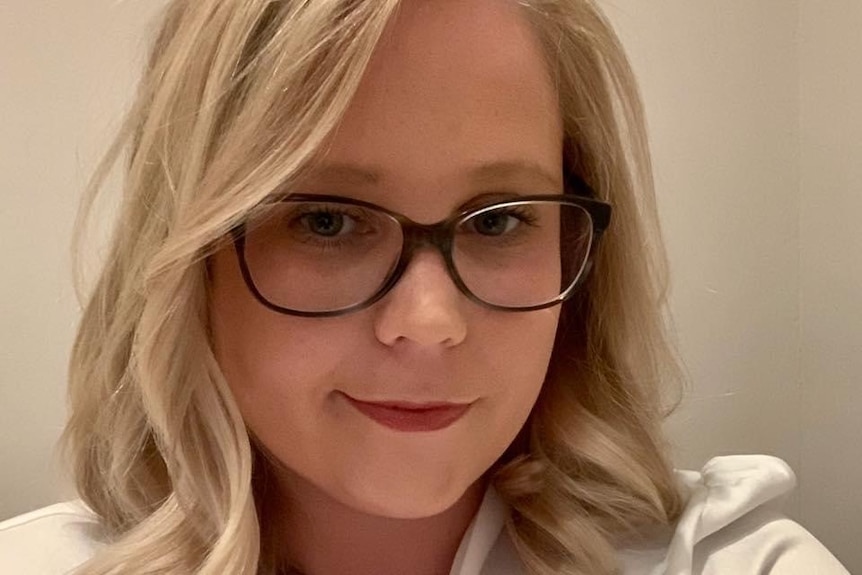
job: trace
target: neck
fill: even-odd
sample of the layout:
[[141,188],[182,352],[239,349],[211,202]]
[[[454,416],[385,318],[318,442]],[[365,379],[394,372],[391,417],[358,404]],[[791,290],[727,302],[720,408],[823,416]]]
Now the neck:
[[485,491],[484,480],[475,482],[454,505],[437,515],[416,519],[396,519],[367,514],[342,504],[302,478],[293,475],[279,481],[278,501],[273,503],[279,511],[274,520],[273,542],[280,548],[280,563],[292,566],[286,572],[307,575],[392,575],[408,573],[419,575],[447,575],[466,530],[479,508]]

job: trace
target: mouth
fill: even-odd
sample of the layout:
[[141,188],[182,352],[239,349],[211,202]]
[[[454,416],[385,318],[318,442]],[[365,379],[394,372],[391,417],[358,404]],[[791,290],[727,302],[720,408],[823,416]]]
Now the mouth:
[[388,428],[403,432],[428,432],[442,430],[452,425],[462,417],[471,407],[473,403],[453,403],[441,402],[415,403],[399,401],[369,402],[358,400],[346,394],[342,394],[352,406],[365,416]]

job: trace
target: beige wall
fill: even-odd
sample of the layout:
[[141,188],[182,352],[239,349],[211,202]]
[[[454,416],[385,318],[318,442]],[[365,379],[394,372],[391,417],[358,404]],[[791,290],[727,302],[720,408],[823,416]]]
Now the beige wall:
[[782,455],[793,467],[799,464],[798,427],[788,423],[787,414],[799,413],[798,300],[799,275],[797,58],[795,52],[796,13],[793,4],[782,0],[765,1],[735,0],[719,4],[681,0],[656,2],[616,1],[608,12],[619,28],[641,82],[651,129],[659,202],[672,269],[672,302],[679,345],[693,386],[686,403],[671,423],[681,464],[698,467],[710,456],[723,453],[766,452]]
[[[862,287],[862,229],[862,160],[862,84],[858,55],[862,53],[862,4],[857,0],[818,2],[814,0],[730,0],[720,3],[683,0],[617,0],[603,3],[620,30],[642,83],[652,131],[661,212],[673,269],[672,303],[680,349],[692,382],[689,397],[669,425],[680,465],[694,468],[716,453],[767,452],[785,457],[800,474],[800,488],[790,510],[853,570],[862,571],[860,536],[862,468],[856,443],[862,417],[862,314],[857,295]],[[7,256],[0,281],[0,450],[5,466],[0,475],[0,518],[58,499],[61,487],[50,451],[62,425],[65,364],[78,312],[70,286],[67,248],[76,196],[130,94],[153,1],[80,0],[66,3],[33,0],[0,4],[0,183],[0,242]]]
[[846,560],[851,572],[862,572],[862,381],[862,0],[802,0],[800,33],[801,109],[801,176],[800,199],[801,247],[801,363],[803,383],[803,400],[800,474],[802,478],[801,515],[812,530],[827,540]]
[[715,453],[766,452],[784,457],[797,470],[800,486],[788,507],[795,517],[825,542],[852,572],[862,572],[862,461],[858,444],[862,431],[862,141],[862,1],[733,0],[722,2],[615,0],[608,13],[620,29],[641,81],[651,125],[660,205],[673,272],[672,304],[681,351],[692,382],[688,398],[668,425],[681,465],[696,467]]
[[79,191],[117,125],[139,65],[145,18],[153,12],[154,1],[79,0],[68,2],[29,0],[0,2],[0,230],[0,241],[5,259],[0,267],[0,459],[0,518],[56,500],[63,485],[52,451],[63,424],[66,363],[79,310],[71,283],[71,266],[68,247]]

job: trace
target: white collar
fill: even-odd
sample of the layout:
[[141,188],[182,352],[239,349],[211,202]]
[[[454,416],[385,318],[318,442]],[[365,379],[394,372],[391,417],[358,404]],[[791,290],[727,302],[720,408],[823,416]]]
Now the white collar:
[[501,534],[505,535],[503,529],[508,513],[508,508],[493,487],[488,487],[476,515],[468,527],[456,553],[449,575],[479,575],[491,551]]

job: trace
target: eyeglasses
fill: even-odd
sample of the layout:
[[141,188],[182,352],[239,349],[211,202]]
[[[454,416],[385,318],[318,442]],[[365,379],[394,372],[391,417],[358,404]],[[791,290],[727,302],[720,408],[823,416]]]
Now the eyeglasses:
[[464,210],[436,224],[424,225],[372,203],[338,196],[294,194],[273,203],[232,231],[242,275],[251,293],[260,303],[276,312],[303,317],[332,317],[364,309],[381,299],[400,279],[417,250],[430,246],[441,252],[451,279],[464,295],[483,306],[502,311],[533,311],[557,305],[570,297],[587,272],[596,242],[610,222],[611,205],[575,194],[516,196]]

